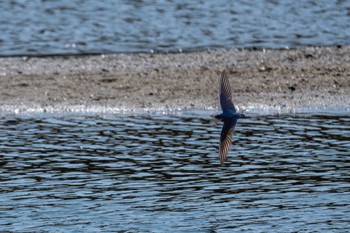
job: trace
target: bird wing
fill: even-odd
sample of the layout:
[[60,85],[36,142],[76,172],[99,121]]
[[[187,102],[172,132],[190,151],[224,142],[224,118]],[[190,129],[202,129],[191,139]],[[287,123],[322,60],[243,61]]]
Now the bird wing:
[[220,84],[220,101],[221,107],[224,112],[228,110],[232,110],[236,113],[236,109],[233,103],[232,102],[232,95],[228,78],[226,71],[224,70],[221,75]]
[[228,152],[230,148],[232,141],[232,137],[237,121],[238,120],[235,119],[231,120],[224,120],[224,124],[221,132],[220,143],[220,150],[219,148],[220,160],[221,164],[226,160]]

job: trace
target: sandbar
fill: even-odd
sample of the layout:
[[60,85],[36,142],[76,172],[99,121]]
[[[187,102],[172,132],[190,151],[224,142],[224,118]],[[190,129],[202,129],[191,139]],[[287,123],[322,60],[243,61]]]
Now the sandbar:
[[115,113],[119,112],[193,110],[219,110],[218,95],[219,75],[224,69],[228,72],[235,105],[240,109],[262,112],[295,112],[342,109],[348,111],[350,107],[350,46],[336,46],[332,47],[310,47],[295,49],[265,49],[247,50],[243,49],[207,51],[187,53],[153,54],[126,54],[50,57],[26,57],[0,58],[0,113],[79,112],[106,112]]

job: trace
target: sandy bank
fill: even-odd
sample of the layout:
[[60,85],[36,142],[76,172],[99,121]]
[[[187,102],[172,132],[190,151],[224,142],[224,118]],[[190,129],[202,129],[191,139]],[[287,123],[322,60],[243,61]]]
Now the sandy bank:
[[218,81],[219,73],[224,69],[228,70],[235,104],[239,107],[251,109],[281,111],[304,111],[310,109],[331,109],[335,108],[350,109],[350,47],[324,47],[291,50],[239,51],[239,50],[170,54],[128,54],[63,58],[6,58],[0,59],[0,112],[35,112],[46,111],[50,112],[71,111],[107,111],[114,112],[122,110],[130,110],[213,109],[218,109]]

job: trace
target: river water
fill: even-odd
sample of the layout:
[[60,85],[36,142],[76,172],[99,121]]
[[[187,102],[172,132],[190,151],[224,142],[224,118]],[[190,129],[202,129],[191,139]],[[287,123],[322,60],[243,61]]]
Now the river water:
[[15,1],[0,1],[0,56],[31,55],[76,54],[112,53],[188,51],[221,48],[248,48],[252,47],[277,48],[312,46],[348,45],[350,36],[350,0],[331,1],[327,0],[308,0],[288,1],[266,0],[249,1],[245,0],[231,1],[222,0],[208,1],[156,0],[143,1],[139,0],[92,0],[80,1],[62,0],[58,1],[38,0],[19,0]]
[[49,115],[3,115],[0,120],[0,231],[27,232],[252,232],[347,232],[350,222],[350,118],[348,113],[336,113],[281,115],[254,115],[248,119],[241,119],[237,126],[232,147],[227,162],[221,167],[218,157],[218,145],[221,123],[212,119],[210,111],[199,114],[195,113],[141,115]]

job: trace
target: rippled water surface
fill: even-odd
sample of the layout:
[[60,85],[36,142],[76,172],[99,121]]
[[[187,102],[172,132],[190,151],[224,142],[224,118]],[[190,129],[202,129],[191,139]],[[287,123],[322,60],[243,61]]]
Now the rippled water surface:
[[4,116],[0,118],[0,231],[33,232],[240,232],[347,232],[350,222],[350,118],[347,114],[299,115],[276,115],[256,116],[239,121],[227,164],[221,166],[218,159],[218,143],[221,124],[205,114],[179,114],[175,115],[158,115],[130,116],[126,115],[94,116],[85,115],[65,116],[48,115],[32,116]]
[[152,0],[147,1],[137,0],[90,0],[80,1],[62,0],[58,1],[38,0],[19,0],[15,1],[0,1],[0,55],[76,54],[95,53],[148,52],[152,50],[157,51],[200,50],[210,48],[265,47],[276,48],[323,45],[348,45],[350,36],[350,0],[331,1],[325,0],[303,0],[293,1],[261,0],[252,1],[242,0],[233,1],[219,0],[212,1]]

